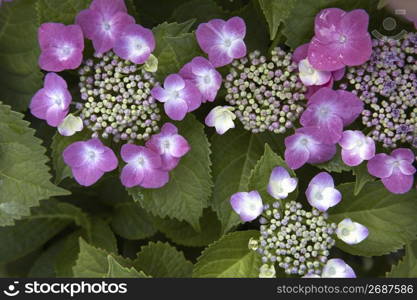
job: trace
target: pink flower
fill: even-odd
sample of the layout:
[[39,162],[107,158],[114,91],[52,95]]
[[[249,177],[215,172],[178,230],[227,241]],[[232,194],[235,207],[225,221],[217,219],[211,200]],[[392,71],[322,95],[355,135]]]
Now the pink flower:
[[196,33],[197,40],[202,50],[208,54],[210,62],[216,67],[224,66],[230,63],[235,59],[240,58],[246,55],[246,46],[243,40],[246,34],[246,26],[244,20],[239,17],[233,17],[226,21],[219,19],[213,19],[207,23],[203,23],[198,26]]
[[195,57],[192,61],[183,66],[179,73],[184,79],[188,79],[193,81],[193,82],[199,90],[203,97],[203,102],[207,101],[212,102],[215,100],[217,93],[221,86],[222,82],[222,78],[220,74],[208,60],[202,57]]
[[285,153],[285,160],[288,165],[291,169],[297,169],[301,167],[306,163],[316,164],[323,163],[332,159],[336,153],[336,146],[333,144],[324,144],[317,140],[315,136],[316,128],[299,128],[294,135],[290,136],[285,139],[285,144],[286,148]]
[[348,130],[343,133],[343,137],[339,142],[339,144],[342,148],[342,159],[346,165],[351,166],[357,166],[361,164],[364,160],[368,160],[372,159],[375,155],[375,144],[374,140],[370,137],[366,137],[361,131],[354,131]]
[[416,171],[415,167],[413,165],[415,158],[414,154],[410,149],[400,148],[395,150],[389,155],[384,153],[378,154],[371,160],[368,163],[368,170],[370,174],[376,177],[381,178],[384,185],[389,191],[395,194],[404,194],[411,190],[414,180],[414,175]]
[[307,202],[312,206],[323,212],[336,205],[342,200],[342,196],[340,192],[335,188],[334,182],[332,177],[329,173],[325,172],[321,172],[313,178],[310,182],[306,191]]
[[177,127],[170,123],[165,123],[162,128],[160,133],[152,136],[150,140],[146,143],[146,147],[147,147],[157,153],[161,156],[161,169],[167,171],[174,169],[178,165],[180,158],[189,153],[190,147],[187,141],[183,136],[179,135]]
[[162,170],[162,160],[159,154],[145,147],[131,144],[126,144],[122,146],[121,153],[122,158],[127,164],[123,169],[121,175],[122,184],[127,187],[140,186],[144,188],[159,188],[164,186],[169,180],[169,175],[167,171]]
[[343,128],[351,124],[359,116],[363,109],[363,103],[355,94],[341,90],[335,91],[328,88],[322,88],[310,98],[307,108],[300,118],[300,122],[304,127],[317,127],[316,135],[319,141],[329,144],[335,144],[342,138]]
[[84,41],[81,29],[78,25],[68,25],[68,26],[58,23],[43,23],[38,30],[38,38],[41,51],[39,59],[39,64],[40,68],[46,71],[59,72],[65,70],[78,68],[82,61],[82,55],[84,48]]
[[135,24],[130,25],[126,26],[119,38],[116,39],[114,47],[114,51],[118,56],[122,58],[130,61],[136,64],[143,64],[149,57],[151,53],[155,48],[155,40],[152,31],[139,25]]
[[308,60],[315,69],[325,71],[334,71],[342,68],[345,66],[356,66],[365,63],[370,57],[372,53],[372,42],[370,34],[368,32],[369,17],[365,10],[354,10],[349,13],[337,8],[330,8],[322,11],[317,15],[315,22],[315,35],[309,46],[308,53]]
[[231,196],[230,202],[233,209],[240,216],[241,220],[245,222],[249,222],[254,220],[262,214],[263,210],[263,204],[262,199],[260,195],[257,191],[253,191],[249,192],[239,192]]
[[90,186],[97,182],[104,174],[105,172],[109,172],[117,168],[118,162],[117,158],[112,150],[108,147],[104,146],[99,139],[91,139],[87,141],[76,142],[68,146],[63,153],[64,162],[71,167],[74,178],[81,185],[86,186]]
[[35,94],[32,99],[29,107],[32,114],[39,119],[46,120],[50,126],[56,127],[62,123],[68,112],[72,97],[68,90],[67,84],[63,78],[54,73],[49,73],[45,76],[44,87]]
[[164,88],[157,86],[153,88],[151,92],[152,96],[164,104],[164,108],[167,115],[173,120],[183,120],[186,114],[197,109],[201,104],[202,97],[199,91],[192,81],[183,79],[179,74],[172,74],[167,76],[164,82]]
[[124,28],[129,25],[135,23],[134,18],[128,15],[124,0],[93,0],[89,8],[82,11],[76,16],[76,23],[81,26],[85,36],[89,39],[92,40],[94,48],[97,53],[103,53],[111,50],[114,46],[117,38],[119,38],[123,32]]

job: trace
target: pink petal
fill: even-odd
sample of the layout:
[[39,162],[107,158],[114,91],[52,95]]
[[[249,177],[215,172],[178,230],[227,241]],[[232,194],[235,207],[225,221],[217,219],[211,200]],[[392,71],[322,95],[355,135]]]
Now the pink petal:
[[341,156],[342,154],[342,159],[345,164],[349,166],[356,166],[360,165],[363,161],[363,160],[360,155],[353,150],[350,150],[342,149]]
[[372,42],[371,37],[368,33],[363,36],[357,37],[350,37],[347,41],[345,47],[341,52],[341,57],[342,61],[345,65],[352,66],[357,66],[363,64],[370,59],[372,52]]
[[218,19],[214,19],[207,23],[203,23],[199,25],[196,31],[196,37],[199,44],[201,48],[205,53],[209,53],[212,47],[217,44],[220,38],[220,32],[222,32],[226,22],[222,20]]
[[165,171],[154,169],[150,169],[152,170],[147,170],[145,171],[143,180],[140,185],[141,186],[145,188],[150,188],[154,189],[156,188],[160,188],[167,184],[169,180],[169,173]]
[[68,113],[68,109],[63,110],[56,106],[49,107],[46,113],[46,120],[49,126],[56,127],[61,124],[64,119]]
[[326,43],[332,42],[336,40],[339,36],[335,35],[340,28],[341,28],[340,24],[343,16],[347,13],[341,9],[337,8],[330,8],[322,10],[316,17],[315,20],[315,35],[321,42]]
[[363,36],[364,34],[368,34],[369,16],[365,10],[361,9],[357,9],[352,11],[345,14],[341,19],[340,26],[345,34],[350,37],[353,36]]
[[140,185],[142,183],[144,176],[144,170],[133,165],[129,164],[122,169],[122,171],[120,177],[121,181],[124,186],[129,188]]
[[414,153],[410,149],[402,148],[397,148],[399,149],[395,149],[391,154],[394,158],[401,160],[405,160],[411,163],[413,163],[415,160],[416,159]]
[[164,88],[168,90],[174,90],[178,91],[184,89],[185,87],[185,82],[183,78],[180,75],[176,74],[172,74],[167,76],[164,82]]
[[246,25],[243,19],[239,17],[232,17],[227,21],[224,27],[224,31],[230,34],[236,38],[240,38],[242,39],[245,37],[246,33]]
[[392,163],[391,163],[393,159],[389,155],[382,153],[381,154],[377,154],[374,158],[369,161],[367,166],[368,170],[369,173],[374,176],[380,178],[386,178],[390,177],[393,173],[394,168]]
[[233,58],[236,59],[244,57],[246,55],[247,51],[245,42],[242,40],[238,40],[234,42],[233,43],[229,51],[229,55]]
[[79,168],[72,168],[72,173],[75,179],[80,185],[85,186],[90,186],[97,182],[104,174],[104,172],[96,168],[91,167],[87,166],[83,166]]
[[295,50],[292,59],[293,57],[294,62],[298,63],[302,60],[306,58],[307,58],[308,53],[309,43],[307,43],[300,46]]
[[385,187],[391,192],[395,194],[404,194],[408,192],[412,189],[414,180],[414,176],[412,175],[403,175],[400,170],[399,171],[398,169],[393,172],[391,176],[386,178],[383,178],[382,181]]
[[209,59],[215,68],[220,67],[230,64],[233,60],[233,57],[229,55],[228,51],[221,45],[218,45],[211,48],[210,52],[208,52]]
[[112,15],[118,12],[127,12],[127,9],[124,0],[93,0],[93,1],[90,6],[90,9],[99,11],[100,12],[105,15]]
[[176,99],[178,100],[172,100],[165,102],[164,107],[166,114],[173,120],[179,121],[183,120],[188,111],[188,107],[187,102],[181,99]]

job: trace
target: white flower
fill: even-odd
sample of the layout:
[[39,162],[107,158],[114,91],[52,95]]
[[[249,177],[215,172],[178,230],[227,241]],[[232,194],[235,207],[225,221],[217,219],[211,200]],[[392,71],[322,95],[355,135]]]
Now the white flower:
[[328,83],[331,79],[332,73],[327,71],[320,71],[313,68],[309,62],[308,59],[304,59],[299,62],[299,75],[300,79],[306,86],[321,85]]
[[205,120],[206,125],[210,127],[214,127],[216,128],[216,132],[221,135],[223,134],[230,129],[235,127],[234,121],[236,118],[235,114],[232,111],[233,108],[229,106],[218,106],[214,108],[213,108],[207,116]]
[[336,228],[336,233],[339,239],[350,245],[358,244],[359,243],[366,239],[369,234],[368,228],[359,223],[355,222],[353,222],[350,218],[346,218],[339,223],[337,229]]
[[293,192],[296,189],[298,182],[297,178],[292,178],[286,169],[282,167],[277,167],[273,169],[270,177],[268,187],[268,193],[276,199],[283,199],[287,198],[289,193]]
[[69,114],[58,127],[58,131],[61,135],[66,136],[71,136],[80,131],[83,129],[83,123],[81,118],[79,117],[74,116],[71,114]]

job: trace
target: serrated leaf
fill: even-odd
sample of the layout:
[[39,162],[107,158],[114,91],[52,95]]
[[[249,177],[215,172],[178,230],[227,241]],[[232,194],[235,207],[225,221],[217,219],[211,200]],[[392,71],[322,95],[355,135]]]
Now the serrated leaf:
[[114,211],[112,217],[111,225],[115,233],[122,237],[126,239],[133,240],[138,240],[147,238],[155,234],[157,231],[152,222],[152,218],[148,214],[138,203],[130,202],[125,202],[127,203],[122,203],[116,206]]
[[369,237],[362,242],[356,245],[348,245],[341,241],[337,241],[337,246],[344,251],[354,255],[369,256],[377,256],[387,254],[401,248],[407,243],[414,240],[417,234],[417,224],[415,220],[417,213],[417,191],[414,189],[408,193],[403,195],[397,195],[390,193],[380,181],[367,184],[363,190],[357,196],[353,196],[355,183],[344,184],[337,187],[342,194],[342,201],[336,206],[329,211],[330,220],[337,223],[346,218],[350,218],[354,221],[364,225],[369,229]]
[[214,243],[205,249],[195,265],[193,272],[193,277],[216,278],[245,278],[258,277],[261,263],[260,256],[255,252],[248,248],[248,243],[251,237],[255,238],[260,235],[258,231],[241,231],[239,232],[230,233],[224,236],[218,241]]
[[179,6],[189,0],[155,0],[151,1],[147,0],[132,0],[135,4],[139,17],[140,22],[143,26],[151,28],[168,20],[171,16],[174,10]]
[[367,183],[375,181],[374,177],[370,175],[367,169],[367,163],[365,162],[358,166],[353,168],[353,172],[356,177],[354,193],[355,197],[356,196],[361,192],[363,188]]
[[135,268],[131,267],[130,268],[124,267],[120,264],[110,255],[107,256],[108,264],[108,272],[106,276],[108,278],[145,278],[149,277],[145,275],[142,271],[138,272]]
[[[286,168],[289,173],[292,177],[297,177],[294,171],[290,169],[282,158],[274,152],[268,144],[266,144],[263,156],[259,159],[254,168],[249,179],[249,191],[256,190],[261,194],[264,203],[268,203],[271,204],[276,201],[267,191],[267,188],[272,170],[276,167],[280,166]],[[288,198],[293,200],[297,199],[298,190],[290,194]]]
[[207,208],[204,210],[203,215],[200,219],[200,225],[201,231],[199,232],[187,223],[178,221],[173,219],[163,219],[154,217],[154,221],[157,228],[176,244],[193,247],[205,246],[217,240],[221,235],[221,224],[217,217],[216,213]]
[[48,22],[54,22],[68,24],[74,24],[76,15],[82,10],[87,8],[92,0],[38,0],[38,9],[40,17],[41,23]]
[[298,0],[258,0],[266,19],[269,26],[270,36],[271,40],[274,40],[277,34],[279,26],[280,26],[281,22],[287,19],[295,5]]
[[0,98],[6,103],[12,106],[15,110],[22,111],[26,110],[31,99],[34,94],[42,85],[42,74],[38,66],[38,57],[40,52],[37,39],[37,31],[40,24],[36,8],[36,0],[27,0],[25,1],[15,1],[2,6],[0,10],[0,93]]
[[353,168],[349,166],[344,163],[341,156],[341,152],[339,148],[336,154],[330,161],[320,164],[316,164],[315,167],[325,170],[330,173],[334,172],[339,173],[346,172],[350,172]]
[[184,255],[174,247],[167,243],[158,242],[156,243],[151,242],[147,245],[142,247],[133,263],[136,268],[143,271],[146,274],[156,278],[167,277],[175,278],[184,277],[191,277],[192,270],[193,266],[192,263],[185,259]]
[[134,188],[128,190],[132,197],[139,202],[141,206],[155,216],[174,218],[180,221],[184,220],[191,224],[199,232],[199,221],[204,209],[208,205],[208,201],[211,195],[211,190],[212,184],[210,172],[210,145],[205,134],[203,125],[196,120],[194,116],[190,115],[177,125],[180,134],[186,138],[192,149],[183,157],[178,165],[174,170],[170,172],[170,180],[167,185],[159,189],[146,189]]
[[213,0],[193,0],[182,4],[177,7],[174,11],[172,15],[172,19],[178,22],[184,22],[191,19],[196,18],[196,25],[206,22],[213,19],[223,19],[227,17],[227,13]]
[[107,251],[110,253],[117,253],[117,241],[115,236],[109,225],[103,220],[96,217],[91,219],[91,238],[88,239],[91,245]]
[[398,264],[393,266],[390,272],[386,274],[386,277],[393,278],[417,278],[417,240],[405,246],[405,255],[402,259]]

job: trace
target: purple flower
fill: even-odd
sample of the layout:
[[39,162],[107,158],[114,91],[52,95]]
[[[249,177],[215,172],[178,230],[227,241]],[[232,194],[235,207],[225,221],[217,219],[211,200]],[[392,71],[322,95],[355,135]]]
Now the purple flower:
[[283,199],[287,198],[289,193],[291,193],[296,189],[298,182],[298,178],[292,178],[288,172],[285,168],[279,166],[274,168],[271,174],[269,181],[268,188],[267,187],[268,192],[273,198],[278,199]]
[[187,141],[183,136],[179,135],[177,127],[170,123],[165,123],[161,129],[161,133],[153,135],[150,140],[146,143],[146,147],[152,150],[161,156],[161,169],[165,171],[169,171],[175,168],[182,157],[191,149]]
[[347,66],[354,66],[363,64],[369,59],[372,53],[372,42],[370,34],[368,32],[369,17],[365,10],[354,10],[349,13],[337,8],[331,8],[321,11],[317,16],[315,22],[315,35],[309,46],[308,53],[308,59],[312,66],[317,70],[334,71]]
[[221,86],[222,82],[222,78],[220,74],[208,60],[202,57],[195,57],[192,61],[183,66],[179,73],[184,79],[192,80],[201,93],[203,98],[203,102],[207,101],[212,102],[215,100],[217,93]]
[[336,230],[336,233],[339,239],[350,245],[354,245],[359,243],[366,239],[368,237],[369,233],[369,232],[368,228],[361,224],[356,222],[353,222],[350,218],[346,218],[339,223]]
[[143,64],[149,57],[151,53],[155,48],[155,40],[152,31],[139,25],[135,24],[130,25],[126,26],[119,38],[115,40],[114,51],[119,57],[128,60],[136,64]]
[[58,72],[69,69],[75,69],[79,67],[82,61],[84,46],[84,40],[81,28],[77,25],[68,25],[68,26],[58,23],[44,23],[39,27],[38,34],[38,38],[41,51],[39,59],[39,64],[40,68],[47,71]]
[[239,192],[231,196],[230,202],[233,209],[240,216],[241,220],[245,222],[249,222],[254,220],[263,213],[263,204],[262,199],[260,195],[257,191],[252,191],[250,192]]
[[94,0],[91,4],[89,8],[82,11],[76,16],[76,23],[81,26],[85,36],[89,39],[92,40],[94,48],[97,53],[103,53],[111,50],[114,46],[116,41],[121,35],[126,26],[131,24],[135,24],[135,19],[127,14],[127,9],[123,0]]
[[213,19],[207,23],[203,23],[198,26],[196,33],[197,40],[202,50],[208,54],[210,62],[216,67],[224,66],[230,63],[235,59],[243,57],[246,55],[246,46],[243,40],[246,34],[246,26],[244,20],[239,17],[233,17],[226,21],[219,19]]
[[67,84],[63,78],[54,73],[49,73],[45,76],[44,87],[35,94],[32,99],[29,107],[32,114],[36,117],[47,121],[50,126],[56,127],[62,123],[68,112],[72,97],[68,89]]
[[355,95],[349,92],[341,90],[335,91],[329,88],[322,88],[310,98],[307,108],[301,117],[300,122],[303,126],[310,127],[317,127],[316,136],[322,142],[328,144],[336,144],[342,137],[343,127],[349,125],[359,116],[363,109],[364,105],[362,101]]
[[164,82],[164,88],[157,86],[152,89],[151,93],[153,97],[164,103],[164,108],[167,115],[174,120],[182,120],[187,113],[197,109],[201,104],[201,94],[195,85],[189,80],[184,80],[179,74],[172,74],[167,76]]
[[100,140],[95,138],[87,141],[81,141],[73,143],[66,148],[63,153],[64,162],[71,167],[74,178],[81,185],[86,186],[90,186],[97,182],[102,177],[105,172],[109,172],[117,168],[118,162],[117,158],[112,150],[108,147],[104,146]]
[[326,265],[323,267],[322,274],[322,278],[356,278],[356,275],[352,268],[348,265],[341,259],[334,258],[327,261]]
[[297,169],[301,167],[306,163],[310,163],[315,164],[322,163],[332,159],[336,152],[336,145],[324,144],[322,143],[315,138],[316,128],[299,128],[294,135],[290,136],[285,139],[285,144],[286,148],[285,153],[285,160],[291,169]]
[[310,182],[306,191],[306,195],[307,199],[311,206],[316,208],[321,211],[327,211],[327,209],[336,205],[341,201],[342,197],[341,193],[335,188],[334,182],[332,177],[329,173],[325,172],[321,172],[313,178]]
[[400,148],[395,150],[389,155],[384,153],[378,154],[371,160],[368,163],[368,170],[370,174],[376,177],[381,178],[384,185],[389,191],[395,194],[403,194],[408,192],[412,187],[416,170],[413,165],[415,158],[414,154],[410,149]]
[[339,144],[342,148],[342,159],[346,165],[351,166],[357,166],[361,164],[364,160],[368,160],[372,159],[375,155],[375,144],[374,140],[370,137],[365,136],[361,131],[353,131],[349,130],[344,132],[342,138],[339,142]]
[[207,116],[205,120],[205,124],[210,127],[214,127],[216,128],[216,132],[220,135],[222,135],[230,129],[235,127],[234,120],[236,119],[236,115],[232,112],[232,107],[228,106],[218,106],[214,108],[213,108]]
[[123,169],[121,173],[121,181],[124,186],[129,187],[140,186],[144,188],[159,188],[164,186],[169,180],[169,175],[167,171],[162,170],[162,160],[159,154],[148,148],[131,144],[123,144],[121,151],[122,158],[127,164]]

